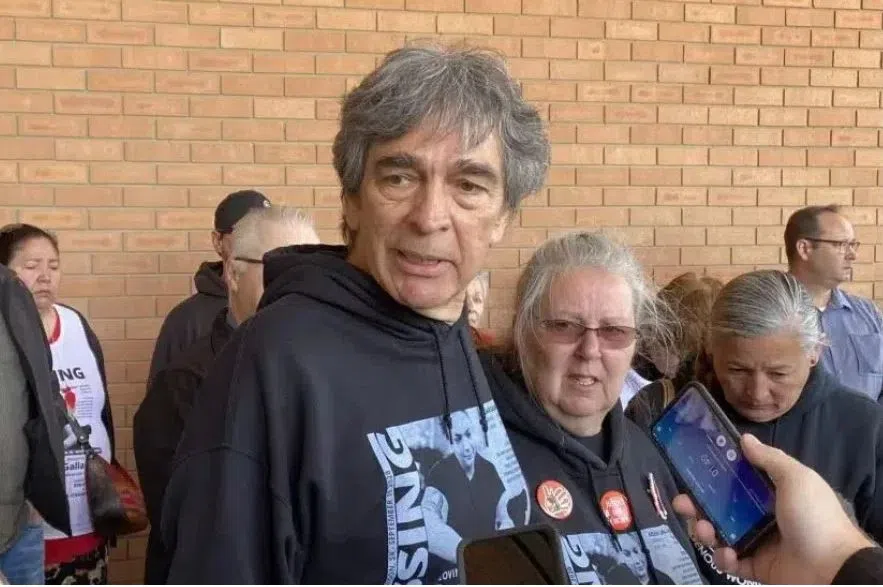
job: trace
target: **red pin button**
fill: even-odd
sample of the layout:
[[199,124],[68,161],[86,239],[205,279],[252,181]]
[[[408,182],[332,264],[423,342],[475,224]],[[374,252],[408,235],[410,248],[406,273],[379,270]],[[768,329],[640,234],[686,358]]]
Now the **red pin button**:
[[613,490],[607,492],[601,497],[600,504],[601,509],[611,528],[618,532],[622,532],[630,528],[633,522],[628,500],[622,492]]
[[562,521],[571,515],[573,508],[573,499],[568,489],[559,482],[554,480],[548,480],[541,483],[538,487],[536,493],[537,502],[544,513],[551,517]]

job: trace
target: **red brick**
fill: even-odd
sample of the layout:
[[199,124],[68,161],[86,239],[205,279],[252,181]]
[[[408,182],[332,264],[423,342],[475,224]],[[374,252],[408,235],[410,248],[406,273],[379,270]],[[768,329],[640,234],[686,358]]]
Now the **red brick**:
[[533,14],[563,16],[577,16],[577,0],[521,0],[521,11],[525,14]]
[[116,117],[102,117],[93,117],[89,119],[89,136],[96,137],[108,137],[153,138],[155,135],[155,125],[153,120],[148,118]]
[[552,37],[572,37],[580,39],[599,39],[604,37],[604,22],[598,20],[579,18],[551,18],[550,25],[550,32]]
[[665,21],[683,21],[685,12],[684,5],[676,2],[649,0],[637,0],[633,2],[632,11],[632,18],[636,20]]
[[684,49],[682,44],[678,43],[655,41],[636,41],[632,43],[632,60],[639,61],[678,62],[683,61]]
[[860,187],[877,185],[877,169],[868,169],[856,168],[850,169],[832,168],[830,174],[830,186],[837,186]]
[[[376,30],[376,16],[375,11],[347,9],[323,8],[317,8],[317,29],[367,30]],[[492,17],[484,17],[490,24],[491,31],[474,31],[470,30],[454,31],[446,31],[449,32],[477,32],[480,34],[492,34]],[[439,32],[443,32],[441,26],[441,19],[440,22]]]
[[[733,225],[753,226],[770,225],[778,225],[781,221],[781,213],[779,208],[767,207],[752,207],[748,208],[734,208],[733,213]],[[778,240],[781,241],[783,229],[779,226],[778,231]],[[794,188],[787,188],[790,190]]]
[[0,7],[0,14],[13,16],[26,17],[46,17],[51,16],[51,0],[5,0]]
[[733,47],[706,45],[687,45],[684,49],[684,61],[688,63],[703,63],[730,64],[734,63],[734,56],[735,52]]
[[659,81],[665,83],[704,84],[708,84],[710,68],[706,65],[697,65],[675,64],[663,63],[658,66]]
[[[419,11],[428,11],[462,12],[464,9],[463,0],[406,0],[405,9]],[[315,0],[286,0],[290,4],[299,3],[316,4]],[[342,0],[339,5],[343,5]]]
[[219,165],[207,165],[189,163],[187,164],[172,164],[161,164],[158,169],[157,180],[159,184],[203,185],[215,185],[221,183],[221,169]]
[[120,70],[109,69],[89,71],[87,81],[89,91],[96,92],[113,91],[132,92],[151,92],[153,88],[153,72],[148,71]]
[[283,185],[285,182],[285,169],[277,166],[239,165],[225,165],[223,171],[223,184],[236,186],[255,185]]
[[864,11],[858,10],[837,10],[835,16],[835,27],[840,28],[867,29],[880,29],[883,24],[883,20],[881,20],[881,13],[879,10],[875,11],[868,10]]
[[[105,23],[88,23],[87,28],[87,39],[88,43],[103,44],[136,45],[148,45],[154,42],[154,30],[153,25]],[[78,2],[81,0],[70,0]]]
[[761,41],[761,32],[760,28],[756,27],[737,25],[712,25],[711,30],[711,42],[715,43],[760,45]]
[[128,207],[183,207],[187,206],[188,200],[187,188],[179,188],[164,186],[136,187],[127,187],[123,188],[123,204]]
[[316,163],[315,147],[311,145],[285,144],[276,145],[259,144],[255,145],[254,156],[255,163]]
[[[389,11],[383,11],[378,13],[377,18],[377,30],[384,31],[394,31],[410,33],[432,33],[436,32],[436,14],[429,13]],[[548,23],[546,26],[548,30]]]
[[200,140],[213,140],[221,139],[221,120],[208,120],[182,119],[180,120],[158,120],[156,127],[156,136],[161,139]]
[[154,23],[187,23],[187,7],[184,3],[159,0],[122,0],[122,19],[129,21],[138,21]]
[[40,163],[22,162],[20,165],[20,180],[26,183],[85,183],[88,178],[88,168],[83,164],[77,163],[55,162],[46,162]]
[[733,185],[742,186],[763,186],[780,185],[782,170],[775,168],[748,168],[746,169],[737,169],[733,170]]
[[118,1],[112,0],[54,0],[53,5],[53,16],[57,18],[83,19],[100,20],[120,20],[120,5]]
[[120,48],[108,47],[62,46],[55,46],[52,50],[52,62],[55,67],[120,67],[122,64]]
[[735,227],[717,227],[713,230],[708,231],[707,240],[707,244],[716,246],[727,245],[735,246],[750,245],[755,243],[755,227]]
[[811,37],[809,29],[789,27],[764,27],[762,30],[762,41],[764,45],[791,46],[809,46]]
[[189,68],[195,70],[218,71],[248,71],[251,66],[251,53],[247,51],[229,50],[192,50],[189,56]]
[[314,166],[300,165],[286,167],[286,183],[290,185],[323,185],[327,186],[338,185],[338,179],[333,169],[329,166]]
[[732,66],[711,66],[710,79],[712,84],[737,85],[758,85],[760,82],[760,73],[758,69],[754,67]]
[[18,133],[26,135],[67,136],[82,136],[86,134],[87,127],[87,123],[85,119],[71,116],[51,115],[46,116],[42,115],[29,115],[23,114],[19,116],[18,125]]
[[883,31],[863,30],[860,33],[860,46],[863,48],[883,48]]
[[122,204],[122,188],[114,187],[93,186],[88,187],[74,186],[62,186],[56,187],[54,191],[55,205],[60,206],[80,206],[84,207],[93,206],[118,206]]
[[[807,153],[804,149],[784,148],[769,148],[759,150],[759,162],[760,166],[782,167],[795,166],[803,167],[807,165]],[[811,153],[809,165],[813,165],[812,158],[812,153],[819,153],[814,149]]]
[[190,108],[193,115],[199,117],[237,118],[251,117],[253,106],[253,98],[242,96],[193,96],[190,102]]
[[879,95],[879,91],[874,89],[841,89],[839,88],[834,90],[834,107],[843,107],[877,108],[880,102]]
[[[16,185],[12,186],[4,186],[0,193],[0,206],[21,206],[21,202],[28,202],[29,205],[36,206],[46,206],[51,207],[55,203],[53,193],[53,188],[48,186],[22,185]],[[5,212],[12,212],[10,221],[15,221],[15,210],[5,210]],[[3,216],[4,224],[9,214]]]
[[811,109],[809,112],[809,126],[854,126],[856,119],[855,110],[844,108],[826,108],[822,109]]
[[216,26],[180,25],[171,24],[156,24],[155,39],[156,44],[162,46],[211,48],[220,46],[220,29]]
[[870,126],[879,128],[883,123],[883,113],[879,110],[858,110],[857,114],[856,125],[860,127],[865,127]]
[[632,167],[629,171],[629,181],[631,185],[640,186],[666,186],[681,185],[682,181],[682,174],[680,169],[650,167]]
[[813,149],[808,152],[808,165],[811,167],[844,167],[854,165],[856,158],[852,149],[842,148],[822,148],[818,149]]
[[712,106],[709,110],[709,118],[710,124],[745,125],[757,125],[759,121],[758,108],[717,106]]
[[[9,183],[18,181],[18,173],[17,164],[14,162],[0,162],[0,183]],[[15,221],[15,215],[13,213],[3,218],[5,222],[11,222]]]
[[283,50],[283,31],[274,29],[264,28],[235,28],[223,27],[220,32],[220,42],[222,48],[236,49],[279,50]]
[[129,161],[190,161],[190,147],[185,143],[178,143],[167,141],[127,141],[125,145],[125,158]]
[[0,138],[0,159],[6,159],[10,160],[21,159],[53,159],[55,156],[55,152],[53,140],[49,138],[32,138],[11,137],[7,138]]
[[368,55],[356,55],[340,54],[338,55],[317,55],[315,64],[317,73],[322,74],[349,74],[362,75],[367,74],[374,70],[376,65],[374,56]]
[[828,146],[830,143],[830,131],[826,129],[790,129],[784,129],[784,135],[783,144],[787,146]]
[[712,147],[709,152],[709,161],[711,165],[726,166],[758,166],[758,153],[757,149],[753,149],[741,147]]
[[254,158],[253,146],[248,143],[209,143],[205,144],[195,144],[191,145],[192,155],[193,162],[252,162]]
[[22,222],[36,225],[48,229],[82,229],[86,227],[86,218],[84,210],[72,208],[66,209],[57,207],[48,209],[44,208],[35,208],[25,207],[20,210],[19,219]]
[[17,20],[15,24],[15,38],[24,41],[76,42],[85,42],[85,25],[81,23],[66,22],[41,19],[35,20],[22,18]]
[[121,141],[88,139],[56,139],[55,145],[56,158],[63,160],[86,161],[118,161],[123,159],[123,149]]
[[683,171],[682,183],[686,186],[696,186],[730,185],[733,183],[733,173],[731,169],[726,167],[686,167]]
[[253,24],[253,11],[251,6],[225,3],[190,3],[189,18],[189,24],[221,25],[242,26],[249,26]]
[[344,51],[346,47],[346,36],[344,32],[328,31],[305,31],[286,31],[284,35],[284,47],[286,51],[323,52],[337,52]]
[[130,162],[118,163],[94,163],[90,165],[90,181],[94,183],[121,184],[137,184],[154,183],[156,180],[156,166],[152,163],[140,163]]
[[540,59],[528,59],[513,58],[506,60],[511,74],[516,79],[549,79],[549,64],[548,60]]
[[[142,253],[130,253],[101,253],[93,255],[92,271],[96,274],[152,274],[158,271],[158,262],[156,254]],[[110,357],[106,349],[106,359]],[[149,355],[150,350],[145,349]]]
[[883,87],[883,71],[877,70],[869,70],[865,69],[859,71],[859,87]]
[[760,108],[760,125],[765,126],[806,126],[807,122],[807,110],[804,108]]
[[44,89],[67,90],[82,90],[86,88],[86,79],[84,71],[79,69],[45,68],[32,68],[18,67],[15,72],[16,86],[20,89]]
[[790,8],[786,10],[786,26],[814,27],[825,27],[832,28],[834,25],[834,10]]
[[311,142],[318,141],[323,141],[328,142],[332,141],[339,128],[339,124],[335,121],[315,120],[299,120],[286,123],[286,140]]
[[782,169],[782,186],[808,186],[829,185],[829,169],[820,169],[811,168],[807,169]]
[[608,21],[606,31],[606,37],[613,39],[652,40],[658,39],[657,23],[653,22],[639,21]]
[[859,47],[859,31],[855,30],[814,29],[811,38],[812,46],[839,47]]
[[187,68],[187,56],[185,51],[181,49],[162,47],[124,47],[123,52],[123,67],[133,69],[183,70]]
[[680,105],[660,105],[658,109],[658,121],[663,124],[667,123],[672,124],[707,124],[708,120],[708,107],[704,106]]
[[627,19],[631,17],[631,2],[628,0],[606,0],[602,2],[591,0],[580,0],[578,8],[579,16],[583,17],[600,18]]
[[857,72],[853,70],[815,68],[810,71],[810,83],[814,86],[824,86],[857,87]]
[[831,136],[831,145],[837,147],[849,146],[858,147],[864,147],[877,146],[878,142],[878,134],[876,129],[863,129],[833,129]]
[[576,218],[576,226],[581,227],[603,227],[607,226],[620,227],[627,225],[628,221],[628,208],[600,207],[588,207],[586,208],[578,208]]
[[300,118],[311,119],[315,117],[315,105],[312,100],[300,98],[254,98],[254,116],[257,118]]
[[583,143],[602,144],[627,144],[631,141],[629,136],[630,132],[629,127],[625,125],[609,125],[577,124],[577,142]]
[[215,94],[220,92],[220,79],[218,74],[211,73],[189,72],[168,72],[158,71],[155,75],[155,84],[156,92],[178,94],[182,93],[205,94]]
[[764,67],[761,71],[761,84],[766,85],[805,86],[809,84],[809,71],[803,68],[781,67]]
[[731,187],[720,188],[712,186],[709,190],[708,205],[735,206],[755,206],[757,203],[757,188]]
[[831,49],[817,48],[789,48],[785,50],[785,64],[788,66],[802,66],[829,67],[833,65],[833,52]]
[[0,63],[6,64],[25,65],[50,65],[51,61],[51,52],[50,45],[46,44],[15,41],[0,41]]
[[147,115],[170,116],[187,116],[188,112],[188,105],[187,98],[182,96],[147,95],[127,94],[124,97],[124,106],[123,110],[126,115]]
[[855,153],[855,165],[858,167],[879,167],[881,166],[880,162],[883,161],[883,149],[857,149]]
[[315,25],[315,11],[311,8],[267,6],[254,6],[254,25],[259,27],[263,26],[268,27],[278,27],[283,29],[298,28],[313,28]]
[[632,226],[676,226],[681,224],[681,209],[676,207],[663,207],[650,206],[646,207],[632,207],[629,212],[628,224]]
[[732,130],[725,127],[685,127],[683,133],[683,143],[687,145],[727,145],[732,144]]
[[773,26],[782,26],[786,24],[786,11],[784,8],[770,7],[761,7],[739,6],[737,10],[736,22],[739,24],[748,25]]
[[127,276],[125,279],[125,295],[187,295],[190,291],[191,283],[189,276],[175,275],[158,275],[154,276]]
[[666,41],[700,42],[698,43],[708,42],[710,38],[710,29],[708,25],[692,23],[677,23],[661,22],[659,25],[659,40]]
[[[188,246],[188,240],[186,232],[177,232],[155,231],[145,232],[128,232],[124,234],[124,247],[126,251],[164,251],[187,250]],[[151,315],[152,315],[153,308],[151,303]]]
[[658,246],[677,246],[704,245],[706,240],[705,228],[693,227],[657,227],[655,230],[655,244]]
[[[81,297],[93,297],[120,296],[124,293],[122,280],[115,277],[104,277],[88,275],[74,275],[66,276],[62,281],[62,291],[64,296]],[[64,251],[73,250],[96,251],[119,250],[119,244],[120,238],[118,233],[99,233],[97,236],[91,233],[75,232],[64,232],[57,235]],[[108,241],[117,245],[113,248],[107,248]]]
[[[612,81],[642,81],[651,82],[656,81],[657,73],[657,66],[653,63],[636,63],[608,62],[604,64],[604,74],[603,78]],[[592,62],[587,65],[591,65],[593,70],[596,68],[600,70],[601,64]],[[602,76],[598,75],[595,77],[588,77],[582,79],[602,79]],[[579,79],[579,76],[572,75],[572,79]],[[554,68],[556,64],[553,60],[552,67]]]
[[150,229],[154,228],[155,222],[153,211],[147,210],[100,210],[92,209],[89,213],[90,218],[89,225],[90,229],[125,229],[129,230],[134,229]]
[[[722,23],[735,23],[736,11],[734,6],[716,5],[688,4],[685,9],[684,19],[689,22]],[[714,35],[714,30],[711,34]]]
[[[346,33],[346,51],[357,53],[385,53],[399,48],[403,46],[405,42],[405,34],[399,34],[379,33],[371,32],[351,31]],[[255,60],[255,70],[258,71],[258,61],[256,55]]]
[[754,88],[742,87],[736,87],[734,94],[734,101],[736,105],[748,104],[751,105],[782,105],[784,93],[781,88],[776,88],[758,87]]
[[656,108],[653,106],[639,105],[609,105],[605,107],[605,122],[648,123],[652,123],[656,122]]

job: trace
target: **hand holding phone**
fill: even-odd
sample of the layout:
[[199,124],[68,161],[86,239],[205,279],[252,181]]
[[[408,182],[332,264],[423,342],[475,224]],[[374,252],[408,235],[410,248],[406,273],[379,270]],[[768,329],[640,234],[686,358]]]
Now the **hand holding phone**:
[[714,527],[724,544],[731,547],[741,556],[746,556],[775,526],[775,494],[772,482],[766,474],[752,465],[743,455],[738,432],[704,387],[697,382],[690,382],[651,426],[651,436],[682,485],[690,494],[694,503]]
[[688,495],[678,495],[672,505],[679,514],[695,520],[696,538],[706,546],[715,548],[715,563],[722,571],[767,584],[830,584],[846,560],[856,552],[875,545],[852,522],[844,511],[840,500],[832,489],[817,473],[781,451],[763,444],[750,434],[742,437],[743,452],[751,463],[770,474],[776,488],[776,510],[778,533],[759,544],[752,556],[739,558],[732,549],[720,546],[713,525],[703,518]]

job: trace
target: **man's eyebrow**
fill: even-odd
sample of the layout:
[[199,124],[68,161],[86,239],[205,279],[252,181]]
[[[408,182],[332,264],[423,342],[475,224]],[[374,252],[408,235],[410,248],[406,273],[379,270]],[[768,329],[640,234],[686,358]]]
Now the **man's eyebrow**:
[[397,168],[414,169],[418,168],[418,162],[415,157],[406,153],[397,153],[381,157],[374,162],[374,168]]
[[460,159],[456,165],[457,169],[460,173],[471,176],[482,177],[489,181],[491,181],[495,184],[499,183],[500,179],[499,174],[488,164],[469,159]]

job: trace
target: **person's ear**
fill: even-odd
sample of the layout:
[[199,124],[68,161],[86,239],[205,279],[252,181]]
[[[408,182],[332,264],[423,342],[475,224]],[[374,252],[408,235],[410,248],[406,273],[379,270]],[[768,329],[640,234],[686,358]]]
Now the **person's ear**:
[[820,356],[822,351],[822,344],[815,344],[808,354],[811,367],[815,367],[820,360]]
[[213,247],[215,251],[219,257],[224,258],[222,246],[222,242],[223,234],[215,230],[211,231],[211,239]]
[[342,192],[341,197],[343,212],[343,220],[350,233],[356,233],[359,229],[360,221],[361,203],[358,194],[350,194]]
[[807,261],[811,253],[813,247],[812,242],[806,239],[798,239],[795,245],[797,254],[802,261]]

